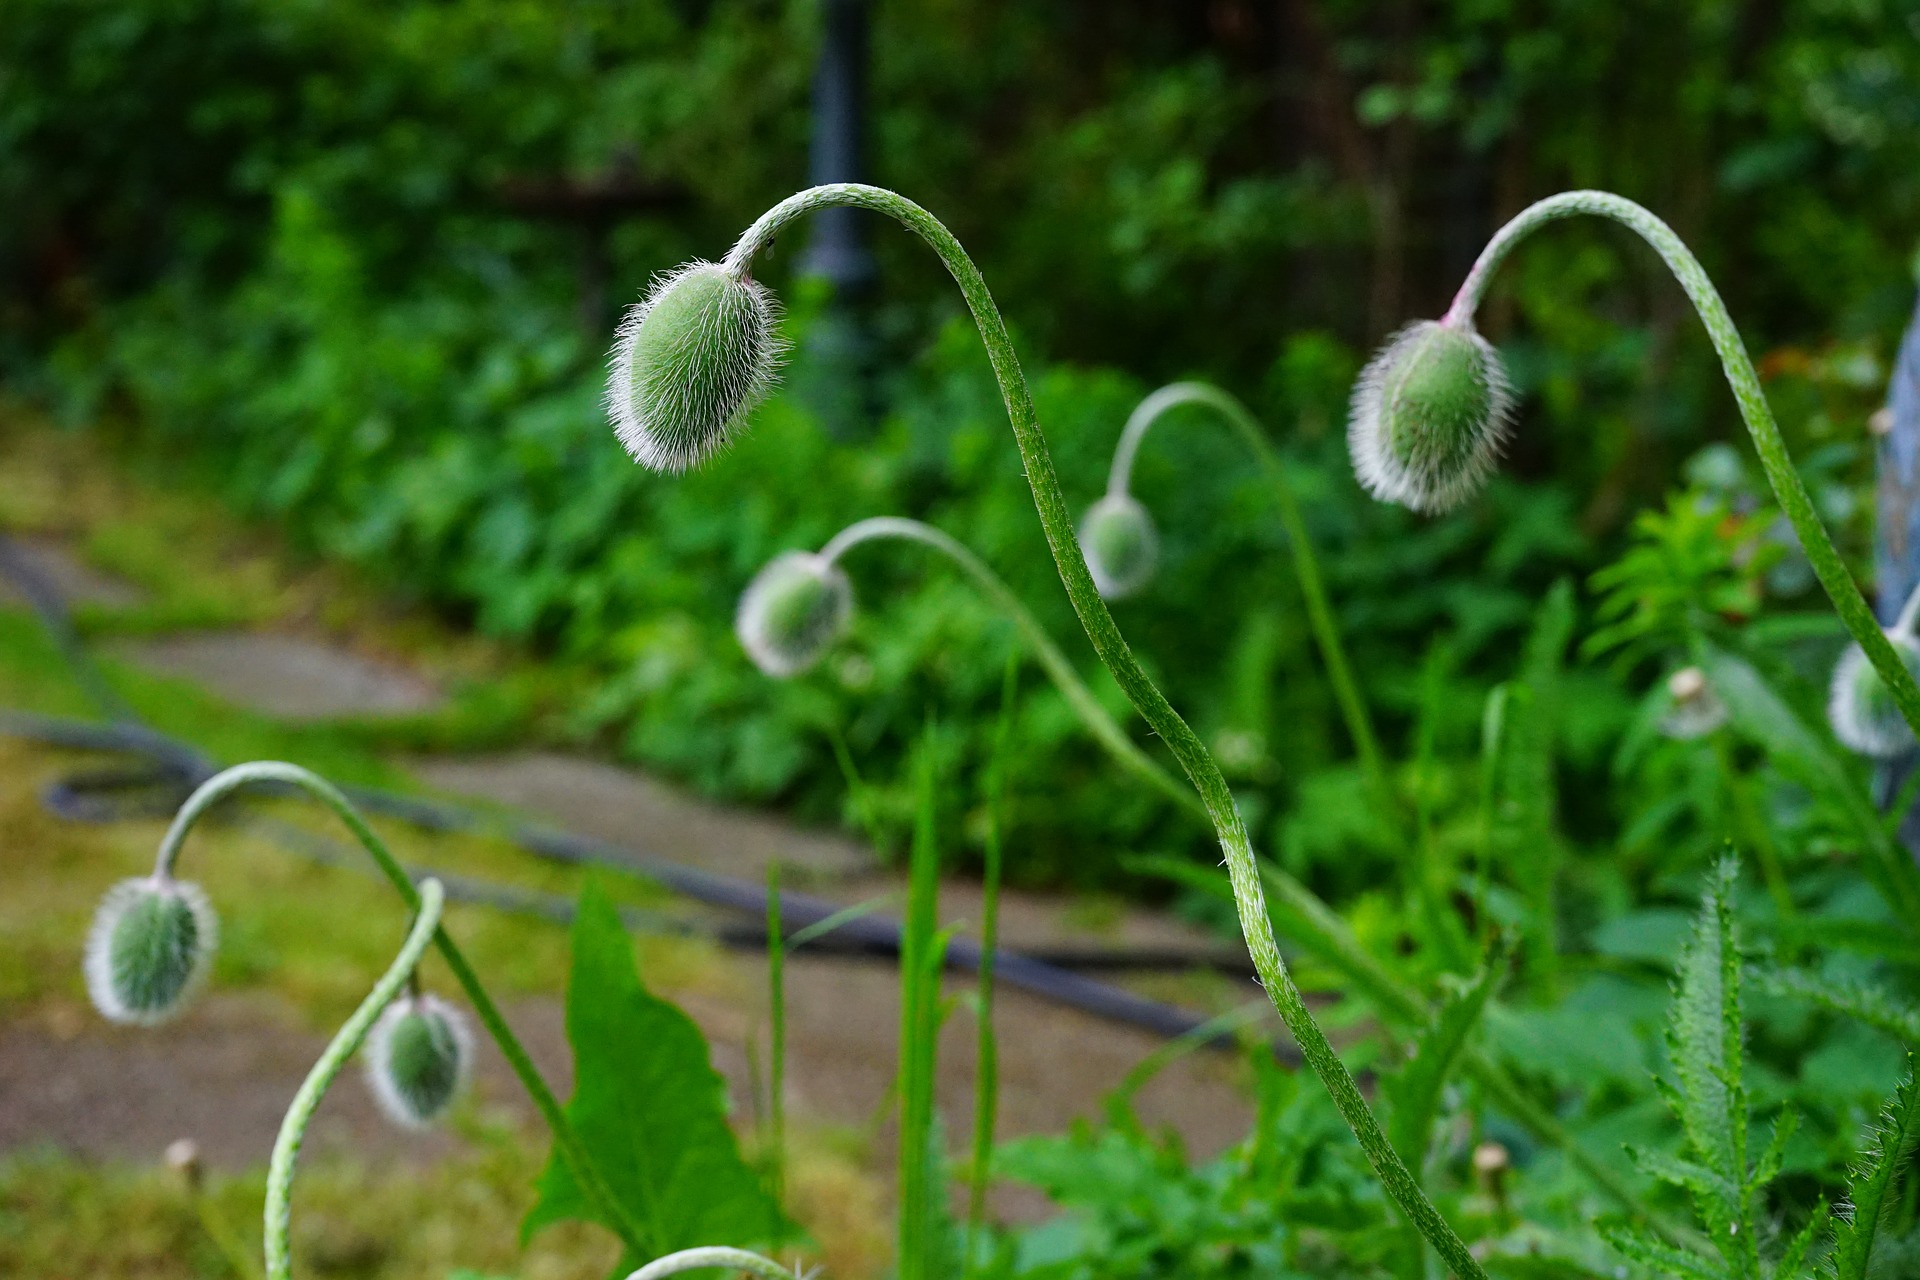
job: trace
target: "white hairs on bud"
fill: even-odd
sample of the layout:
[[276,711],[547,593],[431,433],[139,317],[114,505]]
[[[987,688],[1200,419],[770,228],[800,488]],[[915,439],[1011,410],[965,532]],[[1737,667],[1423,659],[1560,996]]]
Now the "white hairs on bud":
[[[466,1019],[456,1007],[430,994],[400,996],[385,1009],[369,1033],[363,1050],[365,1076],[370,1090],[383,1113],[396,1124],[407,1129],[423,1129],[432,1125],[464,1091],[471,1075],[474,1052],[474,1040]],[[395,1034],[403,1022],[414,1014],[437,1021],[446,1029],[453,1056],[454,1077],[442,1103],[430,1111],[422,1111],[416,1098],[410,1097],[396,1082],[392,1062]]]
[[[696,260],[656,278],[642,301],[629,309],[620,323],[610,357],[605,406],[620,442],[637,462],[652,469],[678,473],[698,465],[731,442],[743,420],[773,387],[785,346],[777,331],[778,301],[771,292],[750,277],[732,275],[723,265]],[[664,298],[692,277],[712,275],[723,282],[722,305],[700,314],[698,325],[668,337],[676,339],[664,365],[644,366],[637,358],[643,329]]]
[[1474,447],[1462,465],[1450,474],[1436,474],[1409,463],[1394,452],[1388,413],[1389,384],[1401,363],[1434,330],[1444,328],[1438,321],[1416,321],[1398,330],[1364,367],[1351,396],[1348,438],[1352,461],[1361,486],[1377,500],[1399,504],[1419,512],[1435,515],[1454,508],[1478,491],[1495,468],[1511,431],[1514,404],[1510,382],[1499,354],[1468,322],[1453,331],[1469,339],[1480,360],[1489,412],[1476,434]]
[[[1828,705],[1829,722],[1837,739],[1849,749],[1872,758],[1896,757],[1913,747],[1915,738],[1885,684],[1858,644],[1850,644],[1836,665],[1830,689]],[[1920,642],[1896,629],[1885,633],[1908,669],[1920,674]]]
[[[157,1026],[177,1015],[205,980],[218,940],[218,918],[209,900],[197,885],[160,876],[127,879],[116,884],[104,896],[91,924],[84,950],[83,971],[89,996],[98,1011],[111,1022],[127,1025]],[[118,970],[113,946],[116,933],[130,911],[156,896],[185,905],[195,930],[190,951],[151,958],[184,971],[165,1002],[149,1006],[132,1003],[126,985],[128,975]]]
[[740,598],[735,621],[736,636],[752,661],[763,673],[780,679],[796,675],[813,666],[845,629],[854,608],[851,582],[836,563],[817,553],[789,550],[768,563],[754,578]]
[[1103,600],[1120,600],[1139,592],[1152,578],[1158,566],[1158,534],[1148,510],[1131,495],[1123,492],[1108,492],[1089,508],[1078,530],[1085,563]]

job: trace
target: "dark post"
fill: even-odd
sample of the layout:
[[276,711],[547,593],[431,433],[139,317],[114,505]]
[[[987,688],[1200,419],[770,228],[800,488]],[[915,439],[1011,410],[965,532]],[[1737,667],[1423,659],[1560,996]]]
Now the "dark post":
[[[1885,406],[1873,416],[1871,427],[1878,437],[1875,569],[1877,584],[1877,611],[1883,625],[1891,624],[1920,579],[1920,305],[1917,301],[1914,317],[1908,326],[1896,359]],[[1878,769],[1877,788],[1882,806],[1890,805],[1915,764],[1913,754]],[[1906,847],[1920,857],[1920,811],[1919,807],[1904,817],[1899,833]]]
[[[878,271],[867,245],[863,211],[837,206],[816,213],[800,270],[827,285],[827,296],[808,326],[788,383],[836,439],[857,440],[868,434],[878,415],[874,369],[877,355],[868,314]],[[813,85],[813,132],[810,179],[816,184],[865,180],[864,146],[869,0],[822,0],[822,40]]]
[[[813,83],[813,131],[810,169],[813,184],[863,181],[866,77],[868,46],[868,0],[823,0],[821,7],[823,23],[822,41]],[[838,207],[820,211],[813,217],[813,233],[804,258],[805,269],[830,281],[839,296],[858,297],[872,286],[876,268],[866,245],[859,209]]]

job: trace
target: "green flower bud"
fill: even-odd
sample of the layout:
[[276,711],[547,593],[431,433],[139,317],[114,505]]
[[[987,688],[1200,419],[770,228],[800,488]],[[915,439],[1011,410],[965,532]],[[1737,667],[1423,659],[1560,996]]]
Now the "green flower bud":
[[1109,492],[1090,508],[1080,524],[1079,536],[1086,564],[1102,598],[1115,601],[1135,594],[1148,583],[1156,571],[1158,558],[1158,535],[1147,509],[1128,494]]
[[105,894],[87,939],[83,966],[89,994],[96,1008],[111,1022],[139,1025],[158,1025],[175,1015],[204,978],[217,942],[217,917],[199,887],[160,875],[120,882]]
[[698,464],[728,443],[743,419],[771,386],[781,352],[772,296],[756,282],[713,263],[693,262],[658,280],[643,301],[631,309],[621,324],[612,355],[606,402],[617,436],[637,462],[658,470],[681,471]]
[[444,1115],[462,1091],[470,1074],[473,1054],[472,1037],[465,1020],[455,1008],[434,996],[402,996],[387,1007],[369,1034],[364,1051],[367,1081],[382,1110],[397,1124],[407,1128],[426,1128]]
[[1362,373],[1353,393],[1349,431],[1350,452],[1360,484],[1377,498],[1424,512],[1440,512],[1457,505],[1477,491],[1494,467],[1508,430],[1512,406],[1508,381],[1498,353],[1466,322],[1456,325],[1423,320],[1403,329],[1377,354]]
[[815,553],[792,550],[775,558],[758,573],[742,596],[736,616],[736,634],[751,660],[765,673],[780,679],[809,669],[845,631],[853,610],[852,584],[838,565]]
[[[1864,755],[1881,758],[1898,756],[1914,746],[1914,737],[1884,681],[1857,644],[1850,645],[1835,668],[1829,699],[1829,719],[1837,739],[1850,749]],[[1885,633],[1909,671],[1920,679],[1920,642],[1900,630]]]

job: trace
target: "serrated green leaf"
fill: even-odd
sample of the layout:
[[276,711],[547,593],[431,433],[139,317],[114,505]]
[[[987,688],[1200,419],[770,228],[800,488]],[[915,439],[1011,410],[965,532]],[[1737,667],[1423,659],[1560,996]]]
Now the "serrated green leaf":
[[1391,1103],[1388,1137],[1409,1167],[1417,1173],[1422,1168],[1444,1089],[1506,968],[1512,945],[1504,935],[1494,946],[1475,978],[1447,993],[1431,1022],[1418,1034],[1411,1058],[1397,1071],[1381,1081]]
[[1873,1145],[1849,1181],[1849,1208],[1838,1217],[1833,1267],[1838,1280],[1862,1280],[1866,1278],[1885,1210],[1889,1207],[1888,1191],[1920,1141],[1920,1088],[1916,1086],[1910,1059],[1908,1074],[1882,1114]]
[[1774,1271],[1776,1280],[1798,1280],[1805,1272],[1806,1260],[1814,1241],[1824,1234],[1831,1222],[1831,1211],[1826,1201],[1821,1199],[1801,1230],[1790,1239]]
[[1718,1173],[1698,1163],[1666,1153],[1629,1146],[1628,1155],[1642,1172],[1690,1192],[1697,1197],[1714,1197],[1729,1199],[1737,1194],[1737,1189]]
[[[1677,985],[1670,1015],[1668,1039],[1675,1078],[1674,1097],[1684,1132],[1698,1160],[1729,1186],[1740,1187],[1747,1175],[1744,1158],[1746,1107],[1740,1080],[1742,1061],[1739,973],[1729,898],[1733,877],[1732,864],[1724,861],[1711,877],[1693,934],[1683,951],[1677,969]],[[1709,1226],[1723,1233],[1736,1218],[1731,1214],[1718,1222],[1709,1214]]]
[[1615,1229],[1601,1232],[1607,1244],[1622,1256],[1663,1280],[1728,1280],[1728,1273],[1722,1260],[1680,1250],[1648,1237]]
[[[583,890],[572,931],[572,965],[565,1019],[575,1062],[575,1091],[565,1110],[611,1190],[642,1227],[649,1256],[709,1243],[751,1244],[787,1230],[758,1177],[743,1159],[727,1121],[724,1083],[711,1064],[708,1046],[697,1026],[679,1008],[648,993],[636,969],[631,940],[605,892],[591,880]],[[522,1225],[523,1236],[561,1220],[601,1221],[556,1153],[536,1184],[538,1199]],[[620,1265],[630,1268],[644,1259],[627,1258]]]
[[1757,971],[1756,977],[1762,988],[1771,994],[1804,1000],[1831,1012],[1851,1018],[1882,1031],[1907,1045],[1920,1045],[1920,1011],[1894,1000],[1882,991],[1856,982],[1838,982],[1802,968],[1770,968]]

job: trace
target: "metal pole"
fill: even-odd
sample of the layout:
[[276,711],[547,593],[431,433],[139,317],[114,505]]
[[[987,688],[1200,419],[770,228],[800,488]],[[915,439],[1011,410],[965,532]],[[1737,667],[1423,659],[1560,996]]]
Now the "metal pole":
[[[865,181],[864,144],[869,17],[867,0],[822,0],[822,43],[813,83],[813,131],[810,170],[813,184]],[[847,206],[822,210],[812,218],[812,235],[804,257],[804,270],[832,282],[837,296],[850,299],[867,293],[875,280],[876,266],[866,244],[860,211]]]
[[[1885,404],[1870,422],[1877,439],[1877,468],[1875,571],[1877,583],[1876,610],[1883,625],[1891,624],[1920,580],[1920,304],[1919,300],[1897,354]],[[1912,753],[1877,769],[1877,789],[1882,806],[1890,805],[1916,763]],[[1920,858],[1920,811],[1918,807],[1903,818],[1899,835],[1908,849]]]

